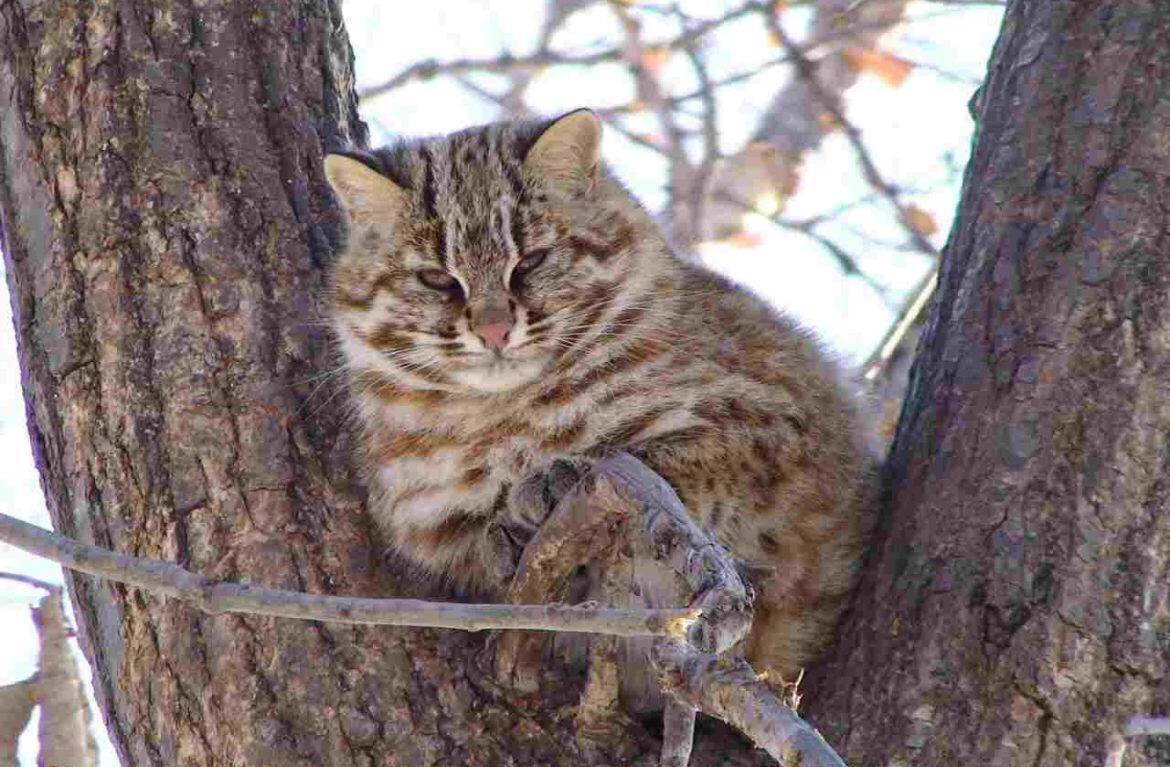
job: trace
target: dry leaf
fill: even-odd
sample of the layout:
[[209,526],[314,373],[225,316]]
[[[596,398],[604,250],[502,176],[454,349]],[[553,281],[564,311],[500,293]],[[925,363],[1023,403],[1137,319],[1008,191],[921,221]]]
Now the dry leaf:
[[746,249],[755,247],[761,244],[762,238],[759,234],[746,231],[742,229],[734,233],[724,239],[725,243],[734,247],[739,248]]
[[840,124],[833,113],[828,111],[823,111],[817,115],[817,121],[820,128],[823,133],[828,133],[840,128]]
[[656,75],[662,70],[668,59],[669,53],[666,48],[658,47],[644,50],[641,57],[641,64],[643,69],[651,75]]
[[847,64],[855,71],[874,75],[891,87],[899,87],[911,73],[913,65],[909,62],[893,54],[885,52],[858,48],[850,48],[842,52]]
[[915,205],[911,204],[906,206],[903,212],[903,217],[906,223],[915,231],[924,236],[929,236],[937,232],[939,227],[936,220],[928,213]]
[[654,146],[666,148],[667,143],[662,135],[652,132],[640,132],[633,135]]

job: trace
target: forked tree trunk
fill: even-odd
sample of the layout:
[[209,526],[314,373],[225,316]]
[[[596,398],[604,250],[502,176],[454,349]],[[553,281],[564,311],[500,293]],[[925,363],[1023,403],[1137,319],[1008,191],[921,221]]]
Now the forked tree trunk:
[[[1170,239],[1170,6],[1165,2],[1011,1],[978,103],[979,127],[958,218],[943,260],[939,289],[922,339],[889,465],[890,499],[881,534],[833,661],[808,681],[813,718],[853,765],[1103,765],[1112,738],[1131,714],[1170,714],[1170,512],[1170,449]],[[1158,764],[1150,749],[1129,750],[1125,767]]]
[[[813,718],[856,764],[1099,764],[1119,723],[1131,713],[1167,713],[1167,462],[1170,270],[1163,264],[1170,157],[1170,11],[1162,2],[1011,2],[983,97],[977,147],[890,465],[891,504],[837,652],[805,685]],[[321,143],[361,136],[352,101],[350,57],[336,3],[0,1],[0,210],[33,440],[56,527],[67,533],[120,551],[175,560],[204,574],[322,592],[376,595],[400,588],[379,564],[352,473],[342,399],[318,379],[332,364],[318,306],[334,221],[320,173]],[[597,749],[576,742],[570,709],[579,688],[552,678],[544,696],[516,700],[483,671],[483,639],[454,633],[327,626],[272,619],[203,616],[182,605],[83,578],[71,582],[106,719],[126,765],[653,764],[658,743],[635,725]],[[694,764],[747,763],[749,750],[701,732]],[[1153,763],[1131,749],[1126,767]]]
[[[353,475],[343,399],[326,375],[334,364],[320,314],[323,276],[336,223],[321,170],[322,145],[364,137],[353,99],[351,57],[337,2],[78,0],[27,3],[0,1],[0,214],[34,449],[56,529],[115,550],[175,561],[206,575],[319,592],[384,596],[398,588],[381,563],[363,515],[363,496]],[[579,688],[548,679],[561,694],[520,700],[497,688],[484,670],[484,638],[455,633],[343,627],[273,619],[202,615],[187,606],[84,578],[69,579],[105,720],[125,765],[401,765],[654,763],[659,745],[641,726],[592,751],[574,741],[571,709]],[[758,761],[749,748],[727,737],[740,765]],[[710,748],[695,763],[717,763]]]

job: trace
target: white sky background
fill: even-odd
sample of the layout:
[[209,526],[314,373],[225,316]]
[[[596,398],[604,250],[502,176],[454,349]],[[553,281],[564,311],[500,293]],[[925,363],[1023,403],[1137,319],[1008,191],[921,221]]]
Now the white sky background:
[[[1003,8],[991,5],[957,6],[917,0],[908,6],[909,21],[881,47],[918,65],[898,89],[867,75],[847,94],[846,108],[885,177],[906,192],[904,199],[930,213],[940,225],[932,243],[941,248],[951,222],[973,127],[965,106],[982,74],[1000,23]],[[859,204],[822,231],[858,257],[860,267],[886,290],[884,298],[858,278],[844,278],[834,259],[803,234],[779,230],[763,219],[747,222],[748,230],[760,236],[759,246],[747,248],[714,243],[703,247],[700,255],[709,266],[746,285],[812,327],[848,361],[859,362],[872,352],[906,294],[930,266],[924,257],[901,246],[904,237],[884,203]],[[498,56],[506,50],[519,55],[531,52],[543,17],[544,0],[444,0],[427,3],[388,3],[383,0],[346,0],[343,11],[355,52],[359,88],[378,84],[418,60]],[[0,511],[48,527],[49,522],[29,446],[6,280],[0,282],[0,425]],[[500,117],[497,107],[448,77],[407,85],[362,107],[375,146],[396,136],[443,133]],[[785,216],[801,219],[867,198],[872,192],[857,170],[853,151],[841,134],[833,134],[806,161],[800,188],[785,208]],[[612,106],[630,102],[634,87],[622,66],[602,65],[589,68],[554,67],[537,76],[528,92],[528,104],[551,116],[582,106]],[[34,589],[0,579],[0,685],[18,681],[35,671],[37,640],[28,609],[41,595]],[[762,110],[791,73],[782,65],[719,94],[721,150],[734,153],[750,135]],[[743,71],[780,54],[751,15],[710,35],[706,49],[713,79]],[[602,147],[609,166],[652,211],[664,205],[665,164],[657,155],[609,130]],[[600,5],[571,17],[551,42],[555,50],[577,53],[613,46],[619,35],[612,14]],[[60,569],[0,543],[0,569],[61,583]],[[695,84],[685,60],[669,60],[662,71],[663,85],[671,92],[689,92]],[[694,0],[680,4],[691,15],[715,18],[733,4],[716,0]],[[799,41],[810,19],[806,9],[798,6],[784,13],[785,30]],[[21,764],[35,765],[35,717],[21,741]],[[653,14],[642,14],[648,39],[671,36],[666,18],[656,30]],[[112,748],[99,726],[103,767],[117,764]],[[634,130],[653,130],[652,119],[634,117],[626,124]],[[503,80],[486,74],[475,80],[482,87],[499,90]]]

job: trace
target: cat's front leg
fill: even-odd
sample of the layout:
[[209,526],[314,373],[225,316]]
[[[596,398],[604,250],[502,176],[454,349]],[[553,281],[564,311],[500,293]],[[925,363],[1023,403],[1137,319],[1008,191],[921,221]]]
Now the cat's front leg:
[[[515,485],[509,495],[507,506],[499,514],[488,531],[490,544],[494,549],[493,560],[501,583],[514,585],[513,580],[525,549],[557,506],[579,483],[592,468],[592,462],[586,459],[557,459]],[[538,687],[547,636],[537,632],[504,632],[495,643],[495,661],[498,679],[519,691],[533,693]],[[563,584],[547,584],[549,594],[564,592],[563,597],[572,601],[575,584],[570,582]]]
[[487,533],[491,556],[490,561],[494,568],[497,582],[505,585],[510,582],[526,546],[556,506],[577,484],[591,468],[592,462],[587,459],[571,458],[558,458],[512,487],[506,498],[506,502],[488,528]]

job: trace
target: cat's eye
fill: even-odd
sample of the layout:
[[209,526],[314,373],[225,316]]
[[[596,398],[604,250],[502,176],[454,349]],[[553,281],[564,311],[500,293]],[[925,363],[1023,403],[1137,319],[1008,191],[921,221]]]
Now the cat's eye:
[[420,282],[431,289],[451,293],[455,293],[460,291],[460,284],[456,278],[444,270],[435,268],[429,268],[420,270],[415,273]]
[[548,250],[538,250],[529,254],[520,260],[514,267],[514,271],[522,274],[536,268],[545,261],[548,255]]

